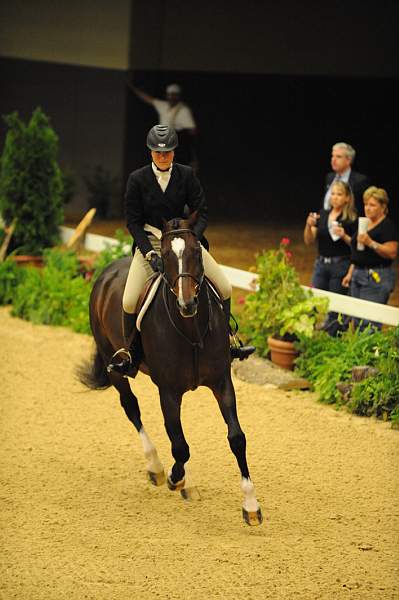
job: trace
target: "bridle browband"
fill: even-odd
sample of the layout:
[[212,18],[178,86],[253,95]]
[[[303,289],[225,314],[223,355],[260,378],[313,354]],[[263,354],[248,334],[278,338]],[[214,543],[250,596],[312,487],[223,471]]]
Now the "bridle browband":
[[[168,281],[165,275],[163,273],[163,278],[165,282],[166,282],[172,293],[176,296],[174,289],[176,284],[179,279],[187,277],[192,279],[196,283],[195,290],[195,298],[198,294],[201,286],[204,279],[204,271],[202,268],[202,274],[200,279],[197,278],[189,272],[185,272],[178,274],[172,284]],[[167,231],[162,234],[161,241],[162,242],[164,238],[174,235],[185,234],[189,233],[196,237],[196,234],[191,229],[187,228],[181,228],[177,229],[174,229]]]

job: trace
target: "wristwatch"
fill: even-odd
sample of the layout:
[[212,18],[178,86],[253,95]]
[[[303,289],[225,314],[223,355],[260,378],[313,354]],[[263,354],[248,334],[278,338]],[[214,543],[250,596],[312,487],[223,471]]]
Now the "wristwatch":
[[375,251],[376,251],[379,245],[376,241],[372,241],[371,245],[370,243],[370,248]]

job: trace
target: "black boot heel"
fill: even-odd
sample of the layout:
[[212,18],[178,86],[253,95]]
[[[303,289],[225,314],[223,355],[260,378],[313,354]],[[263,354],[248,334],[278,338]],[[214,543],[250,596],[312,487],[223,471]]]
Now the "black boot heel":
[[243,346],[231,346],[230,350],[232,359],[238,359],[242,361],[243,360],[247,359],[250,355],[254,353],[256,349],[255,347],[250,345],[246,346],[242,345]]

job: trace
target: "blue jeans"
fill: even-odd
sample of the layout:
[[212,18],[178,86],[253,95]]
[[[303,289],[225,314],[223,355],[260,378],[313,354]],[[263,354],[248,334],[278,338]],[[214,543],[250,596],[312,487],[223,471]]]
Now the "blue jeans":
[[[350,296],[382,304],[386,304],[395,286],[395,282],[396,276],[393,267],[382,267],[370,269],[355,267],[353,272],[350,289]],[[370,324],[373,328],[381,329],[382,325],[381,323],[366,320],[354,319],[355,326],[363,330]],[[377,273],[377,278],[373,277],[372,273]]]
[[[312,286],[316,288],[340,294],[347,295],[348,289],[342,286],[342,280],[349,268],[350,264],[350,256],[346,257],[332,257],[330,262],[326,261],[323,257],[318,257],[315,262],[312,280]],[[322,328],[332,336],[337,335],[338,331],[344,331],[347,327],[347,319],[341,324],[338,319],[338,313],[334,312],[329,312]]]

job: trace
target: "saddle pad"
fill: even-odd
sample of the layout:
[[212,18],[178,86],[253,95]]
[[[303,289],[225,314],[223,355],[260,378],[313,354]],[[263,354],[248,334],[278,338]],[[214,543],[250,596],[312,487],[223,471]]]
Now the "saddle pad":
[[137,330],[141,332],[141,322],[156,293],[160,284],[162,278],[160,273],[152,285],[139,312],[137,319],[136,326]]

